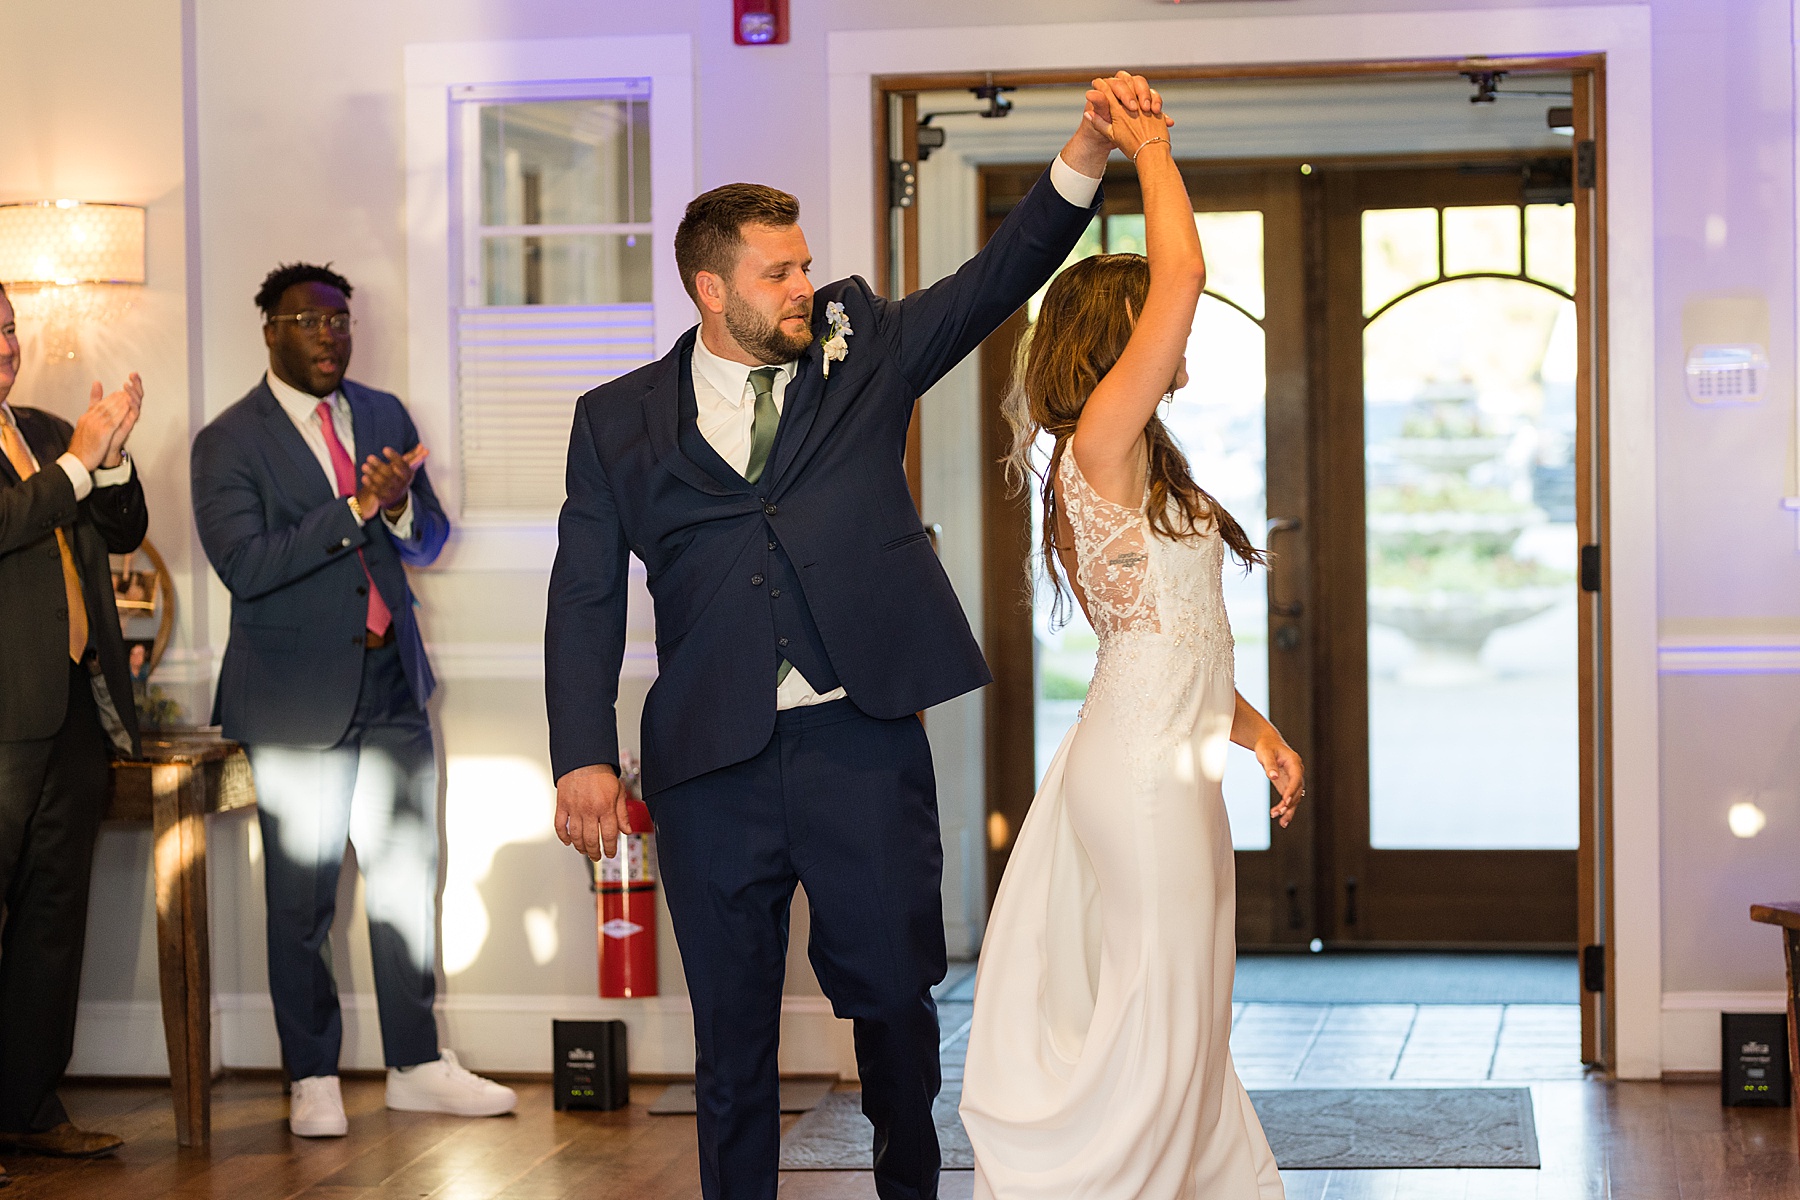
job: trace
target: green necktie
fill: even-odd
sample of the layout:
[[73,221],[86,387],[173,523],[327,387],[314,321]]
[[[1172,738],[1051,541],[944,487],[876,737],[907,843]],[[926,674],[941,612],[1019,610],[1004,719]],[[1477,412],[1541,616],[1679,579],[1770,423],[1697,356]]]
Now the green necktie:
[[[766,466],[779,421],[779,415],[773,397],[773,383],[779,372],[778,368],[766,367],[752,370],[748,377],[755,394],[752,446],[745,473],[746,480],[753,484],[759,480]],[[792,669],[791,664],[784,659],[778,664],[777,685],[780,686]]]
[[758,482],[765,468],[777,431],[779,416],[773,397],[773,385],[780,368],[765,367],[750,371],[749,380],[755,392],[752,445],[744,477],[752,484]]

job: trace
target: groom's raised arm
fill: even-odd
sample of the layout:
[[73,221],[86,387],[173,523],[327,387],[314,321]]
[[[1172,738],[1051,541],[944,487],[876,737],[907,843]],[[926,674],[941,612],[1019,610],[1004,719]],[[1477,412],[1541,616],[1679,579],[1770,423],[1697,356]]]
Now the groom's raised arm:
[[616,706],[620,670],[625,649],[629,577],[629,545],[619,520],[612,490],[596,449],[585,396],[577,405],[568,456],[567,498],[559,519],[559,543],[549,586],[545,649],[545,675],[553,776],[556,780],[581,767],[619,764]]
[[[1009,214],[985,247],[950,276],[899,301],[875,300],[878,328],[900,370],[919,395],[925,392],[993,332],[1060,268],[1099,209],[1099,178],[1083,175],[1060,157]],[[1087,193],[1086,205],[1070,200]]]
[[983,341],[1059,269],[1100,207],[1099,184],[1114,143],[1103,130],[1115,102],[1162,115],[1162,99],[1145,78],[1121,71],[1111,80],[1095,80],[1076,130],[1053,163],[980,252],[953,275],[897,302],[870,295],[880,333],[915,395],[922,394]]

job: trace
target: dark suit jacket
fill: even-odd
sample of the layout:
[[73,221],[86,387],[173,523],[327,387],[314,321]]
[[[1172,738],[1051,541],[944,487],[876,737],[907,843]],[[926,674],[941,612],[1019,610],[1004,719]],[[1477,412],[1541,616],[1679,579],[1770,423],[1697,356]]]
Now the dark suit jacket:
[[7,630],[0,638],[0,742],[52,738],[61,727],[67,708],[70,679],[68,648],[69,616],[60,554],[53,531],[59,526],[66,530],[82,581],[91,640],[98,653],[106,686],[136,750],[138,735],[131,680],[113,592],[108,554],[136,551],[147,530],[147,510],[136,468],[127,484],[95,489],[77,504],[71,479],[54,461],[67,450],[73,431],[69,423],[45,411],[14,407],[13,412],[23,436],[41,465],[38,474],[22,482],[5,457],[0,454],[0,602],[5,608]]
[[978,255],[952,276],[899,302],[887,300],[858,277],[820,287],[814,301],[814,332],[824,338],[828,303],[843,303],[851,328],[847,357],[823,371],[821,344],[815,340],[786,390],[783,413],[768,467],[755,487],[716,461],[710,468],[687,457],[679,446],[682,394],[691,387],[692,330],[661,360],[583,395],[574,418],[546,633],[546,683],[555,776],[586,765],[618,762],[615,702],[625,642],[629,555],[645,562],[654,608],[659,671],[642,716],[643,780],[651,793],[758,754],[773,732],[776,698],[774,621],[760,570],[776,540],[791,561],[830,662],[857,708],[878,719],[906,716],[986,684],[992,678],[911,500],[902,461],[914,401],[1011,315],[1063,262],[1093,215],[1062,200],[1045,174]]
[[[368,595],[357,549],[394,617],[394,629],[413,698],[422,709],[436,686],[415,618],[413,597],[402,565],[429,566],[448,538],[449,522],[422,468],[412,486],[413,540],[396,540],[378,515],[359,525],[265,381],[199,432],[191,452],[192,500],[200,537],[209,560],[232,595],[231,626],[213,713],[227,737],[248,743],[322,747],[335,746],[350,725],[360,689]],[[386,445],[406,453],[419,443],[415,428],[399,398],[345,380],[341,387],[352,412],[357,464]]]

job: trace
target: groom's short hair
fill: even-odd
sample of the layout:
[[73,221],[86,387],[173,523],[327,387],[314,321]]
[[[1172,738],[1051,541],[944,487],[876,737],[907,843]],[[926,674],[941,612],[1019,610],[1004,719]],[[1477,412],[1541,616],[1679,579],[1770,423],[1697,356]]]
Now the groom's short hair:
[[690,201],[675,235],[675,253],[679,273],[691,298],[698,302],[695,280],[698,271],[706,271],[728,278],[743,244],[742,227],[749,224],[781,228],[798,224],[799,208],[796,198],[786,192],[759,184],[731,183],[711,190]]

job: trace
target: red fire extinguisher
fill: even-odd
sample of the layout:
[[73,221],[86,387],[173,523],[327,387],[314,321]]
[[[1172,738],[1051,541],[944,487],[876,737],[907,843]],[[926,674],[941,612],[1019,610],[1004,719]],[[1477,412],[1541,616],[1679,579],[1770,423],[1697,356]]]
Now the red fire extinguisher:
[[620,782],[626,792],[630,833],[620,833],[617,857],[595,862],[593,889],[596,895],[598,925],[599,995],[604,998],[627,998],[657,995],[656,900],[657,875],[654,835],[649,810],[639,797],[637,764],[626,755]]

